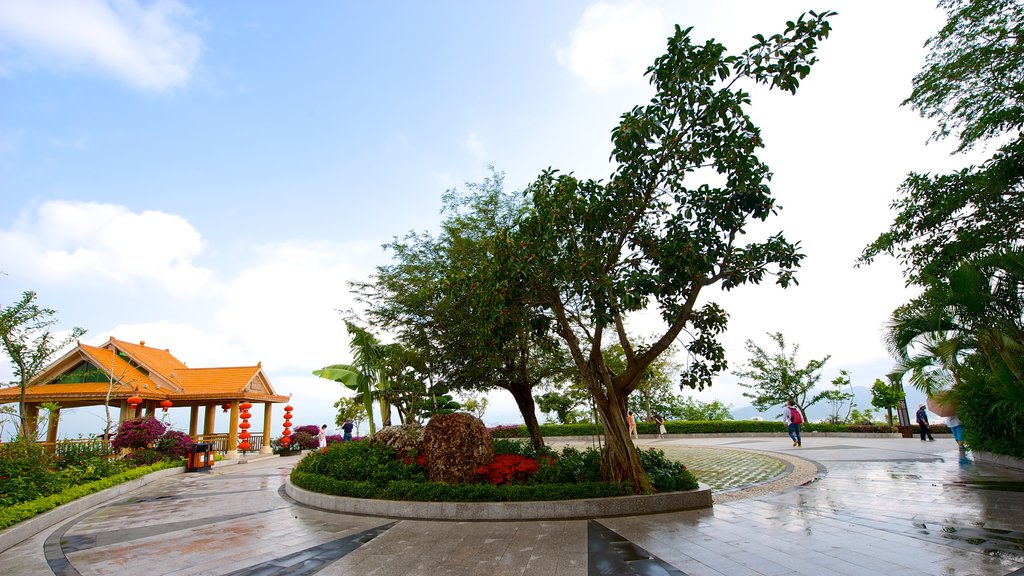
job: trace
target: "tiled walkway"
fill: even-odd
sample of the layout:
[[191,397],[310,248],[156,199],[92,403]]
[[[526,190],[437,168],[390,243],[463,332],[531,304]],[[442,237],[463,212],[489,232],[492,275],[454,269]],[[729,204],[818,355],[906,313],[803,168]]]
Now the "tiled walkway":
[[[639,442],[706,460],[689,466],[698,471],[719,456],[729,470],[717,471],[735,498],[704,511],[573,521],[500,522],[412,521],[329,513],[296,505],[279,490],[295,459],[275,458],[220,468],[209,474],[186,474],[159,480],[128,496],[97,506],[0,554],[1,575],[314,575],[404,576],[414,574],[445,575],[772,575],[992,575],[1024,574],[1024,473],[979,465],[959,456],[951,440],[926,443],[910,439],[806,438],[803,449],[791,448],[787,438],[676,438]],[[759,481],[789,465],[747,451],[804,457],[818,464],[819,480],[780,492],[736,490],[735,481]]]

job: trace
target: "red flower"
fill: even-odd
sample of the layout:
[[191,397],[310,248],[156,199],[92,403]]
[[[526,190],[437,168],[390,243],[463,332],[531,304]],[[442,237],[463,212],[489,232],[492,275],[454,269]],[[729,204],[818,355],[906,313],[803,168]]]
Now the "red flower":
[[478,467],[476,471],[478,475],[483,476],[486,481],[496,485],[507,485],[514,481],[525,481],[539,470],[539,465],[536,460],[517,454],[503,454],[495,457],[494,461],[490,464]]

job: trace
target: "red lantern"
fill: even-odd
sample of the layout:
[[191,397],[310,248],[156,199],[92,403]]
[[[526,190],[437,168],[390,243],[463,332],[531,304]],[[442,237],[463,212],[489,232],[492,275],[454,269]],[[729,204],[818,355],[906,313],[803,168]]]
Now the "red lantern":
[[174,406],[173,405],[172,401],[166,399],[160,402],[160,406],[162,407],[164,413],[166,413],[170,407]]
[[282,446],[287,449],[291,442],[290,437],[291,433],[290,429],[292,416],[293,406],[288,405],[284,408],[285,412],[284,417],[285,421],[283,425],[284,430],[283,431],[281,441]]
[[128,405],[133,408],[137,406],[143,402],[143,398],[136,396],[132,396],[127,399]]
[[230,403],[226,403],[221,406],[223,410],[224,413],[226,413],[230,410],[231,406],[231,404]]
[[250,444],[248,441],[249,436],[248,429],[252,426],[247,420],[252,417],[248,411],[252,406],[251,402],[244,401],[238,406],[241,410],[239,416],[241,420],[239,427],[243,430],[239,437],[242,441],[238,444],[238,448],[244,452],[250,449]]

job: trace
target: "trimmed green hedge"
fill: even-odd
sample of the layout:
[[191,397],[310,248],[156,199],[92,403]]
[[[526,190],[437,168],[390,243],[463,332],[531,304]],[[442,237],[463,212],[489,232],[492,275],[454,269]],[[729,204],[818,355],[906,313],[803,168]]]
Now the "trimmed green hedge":
[[440,483],[408,481],[393,481],[383,486],[364,481],[338,480],[322,475],[293,470],[291,474],[291,481],[297,486],[309,491],[338,496],[407,501],[490,502],[561,500],[629,495],[631,491],[627,486],[601,482],[586,482],[571,484],[534,484],[499,486],[484,484],[453,485]]
[[0,530],[4,529],[40,514],[77,499],[146,475],[153,472],[183,465],[180,461],[176,462],[164,461],[151,465],[132,469],[109,477],[72,487],[55,494],[34,500],[20,503],[0,509]]
[[[672,434],[760,433],[786,433],[786,426],[780,421],[729,420],[731,421],[669,421],[665,424],[667,433]],[[897,433],[899,428],[883,425],[854,425],[812,423],[802,425],[802,431],[811,432]],[[603,433],[603,426],[585,423],[583,424],[544,424],[540,426],[542,435],[548,437],[589,436]],[[525,425],[516,427],[504,426],[495,432],[495,437],[508,437],[529,438]],[[637,428],[639,434],[658,434],[657,423],[638,422]],[[933,431],[944,427],[935,426]]]

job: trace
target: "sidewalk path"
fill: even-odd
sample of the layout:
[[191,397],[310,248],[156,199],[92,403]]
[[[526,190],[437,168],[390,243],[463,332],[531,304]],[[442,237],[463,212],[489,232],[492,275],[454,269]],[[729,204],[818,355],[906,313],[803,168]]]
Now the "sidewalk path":
[[723,448],[726,490],[717,493],[713,510],[575,521],[483,522],[399,521],[324,512],[294,504],[280,489],[296,459],[274,458],[158,480],[125,497],[97,506],[0,554],[0,574],[7,575],[343,575],[373,576],[506,575],[824,575],[1024,575],[1024,473],[998,467],[978,465],[960,456],[951,440],[923,443],[915,439],[816,438],[808,434],[803,448],[793,448],[786,437],[748,437],[643,439],[640,444],[714,460],[712,448]]

